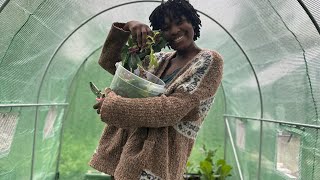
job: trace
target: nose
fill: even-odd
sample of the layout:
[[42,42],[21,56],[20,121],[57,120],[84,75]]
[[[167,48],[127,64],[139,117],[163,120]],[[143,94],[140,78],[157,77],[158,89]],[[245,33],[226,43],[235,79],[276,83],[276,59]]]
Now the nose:
[[170,34],[174,36],[174,35],[178,34],[178,33],[180,30],[178,26],[176,25],[172,25],[170,29]]

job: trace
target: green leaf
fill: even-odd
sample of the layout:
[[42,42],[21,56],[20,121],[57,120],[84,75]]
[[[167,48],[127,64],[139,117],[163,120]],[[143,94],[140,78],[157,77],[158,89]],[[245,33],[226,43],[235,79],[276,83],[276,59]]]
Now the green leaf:
[[213,160],[214,154],[215,156],[215,151],[210,150],[208,151],[207,152],[206,160],[210,162],[214,161]]
[[128,60],[129,71],[130,70],[132,72],[134,64],[134,59],[133,54],[130,54]]
[[127,62],[128,54],[128,50],[129,46],[125,45],[121,50],[121,55],[122,65],[124,66]]
[[128,58],[128,54],[125,55],[127,56],[123,58],[122,62],[122,66],[125,67],[127,64]]
[[146,44],[150,45],[155,43],[155,41],[153,37],[149,35],[147,36],[147,40]]
[[216,175],[220,175],[221,173],[222,166],[220,165],[218,165],[216,170],[214,170],[214,174]]
[[202,175],[209,179],[210,179],[212,172],[212,163],[204,160],[205,161],[201,161],[200,164],[200,170]]
[[[157,67],[158,66],[158,62],[154,54],[156,52],[162,51],[160,50],[165,47],[166,42],[159,31],[154,31],[154,32],[153,36],[147,36],[147,46],[143,48],[137,48],[137,44],[133,41],[132,36],[130,36],[127,42],[127,45],[124,46],[121,51],[121,55],[122,63],[123,67],[132,72],[134,70],[138,67],[138,64],[142,66],[142,61],[146,60],[145,56],[149,55],[151,60],[147,63],[144,64],[149,64],[149,66],[145,67],[147,71],[151,68]],[[156,51],[154,49],[155,47]]]
[[153,48],[150,48],[150,50],[151,50],[149,55],[150,57],[149,68],[148,66],[149,69],[153,67],[157,67],[158,66],[158,62],[157,59],[154,54]]
[[131,35],[128,40],[128,44],[130,48],[131,47],[134,45],[133,40]]
[[188,167],[192,166],[192,163],[189,161],[188,160],[186,166]]
[[136,53],[132,53],[134,54],[131,54],[129,63],[129,67],[131,72],[136,69],[138,68],[138,64],[141,64],[141,61],[139,57]]
[[224,178],[225,177],[229,176],[232,169],[233,168],[229,165],[225,165],[223,166],[222,166],[221,170],[221,174]]
[[161,36],[159,42],[154,45],[153,46],[154,51],[156,52],[160,52],[161,50],[162,49],[166,47],[167,45],[167,41],[164,41],[166,40],[162,37]]
[[231,175],[230,174],[232,167],[229,165],[225,163],[227,162],[223,159],[219,159],[218,161],[217,159],[216,166],[217,164],[217,169],[215,171],[215,175],[220,175],[219,179],[218,177],[219,180],[223,180],[227,177]]
[[160,33],[160,31],[154,31],[154,37],[158,36]]
[[221,159],[217,160],[217,165],[222,165],[222,166],[226,164],[226,163],[224,159]]
[[127,45],[123,46],[123,48],[121,50],[121,57],[123,60],[123,56],[124,58],[128,53],[129,46]]
[[129,68],[130,54],[126,54],[126,56],[124,60],[122,62],[124,68],[128,70],[131,68]]

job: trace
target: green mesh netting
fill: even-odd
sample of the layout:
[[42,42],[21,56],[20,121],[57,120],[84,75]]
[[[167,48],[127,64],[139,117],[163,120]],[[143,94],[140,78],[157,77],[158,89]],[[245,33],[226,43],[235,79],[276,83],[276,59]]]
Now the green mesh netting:
[[[319,125],[320,91],[320,40],[319,36],[320,2],[313,0],[284,1],[280,0],[214,0],[190,0],[201,16],[202,24],[201,36],[197,43],[200,47],[218,50],[225,60],[223,83],[216,96],[216,100],[200,131],[189,161],[196,162],[202,159],[203,155],[200,150],[203,144],[212,149],[219,149],[215,158],[225,158],[233,167],[231,179],[255,180],[260,179],[285,179],[316,180],[320,178]],[[94,171],[87,164],[96,146],[104,125],[91,107],[95,102],[95,98],[89,89],[88,83],[92,81],[101,88],[108,86],[113,77],[96,64],[111,23],[116,21],[123,22],[134,19],[148,23],[148,15],[162,1],[97,0],[93,1],[47,0],[0,0],[0,179],[74,179],[92,178],[87,175]]]

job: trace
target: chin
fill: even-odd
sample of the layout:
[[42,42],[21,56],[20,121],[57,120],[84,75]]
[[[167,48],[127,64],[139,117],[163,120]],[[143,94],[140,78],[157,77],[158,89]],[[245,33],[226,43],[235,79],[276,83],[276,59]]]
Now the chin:
[[184,45],[177,45],[175,46],[170,46],[171,48],[177,51],[186,49],[188,46]]
[[185,44],[181,43],[179,44],[169,44],[171,48],[175,50],[179,50],[184,49]]

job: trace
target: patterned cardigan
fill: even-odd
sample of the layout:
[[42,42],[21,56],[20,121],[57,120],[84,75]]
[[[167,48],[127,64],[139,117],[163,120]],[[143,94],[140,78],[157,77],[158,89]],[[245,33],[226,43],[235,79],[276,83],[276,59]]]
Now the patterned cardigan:
[[[220,84],[222,77],[223,61],[219,54],[213,51],[207,50],[202,50],[178,72],[171,82],[166,85],[166,91],[161,96],[144,98],[126,98],[115,95],[106,97],[101,108],[101,120],[107,124],[101,137],[98,147],[91,160],[89,165],[102,172],[115,176],[116,180],[156,179],[171,180],[177,180],[182,179],[186,164],[195,140],[197,133],[213,102],[215,94]],[[112,74],[115,72],[115,63],[120,61],[120,55],[121,49],[128,39],[130,33],[122,29],[124,23],[114,23],[105,42],[99,61],[100,65]],[[175,52],[171,53],[157,53],[156,55],[160,65],[153,72],[156,76],[160,77],[169,63],[170,59],[174,56]]]

